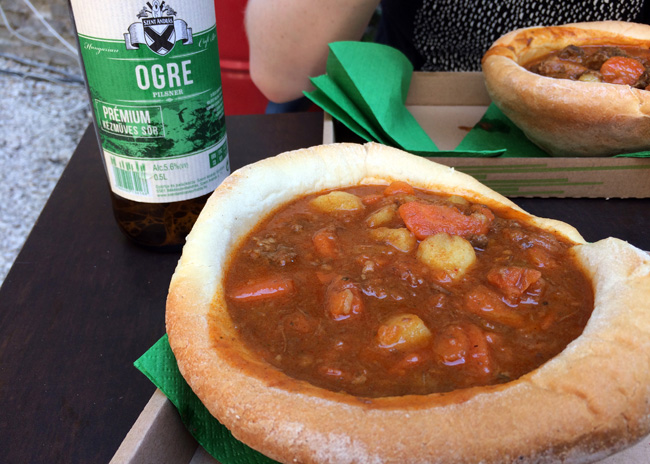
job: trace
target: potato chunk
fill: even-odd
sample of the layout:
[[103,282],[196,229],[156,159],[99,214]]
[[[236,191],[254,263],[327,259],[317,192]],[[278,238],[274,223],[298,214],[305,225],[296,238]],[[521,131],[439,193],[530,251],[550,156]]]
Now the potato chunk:
[[358,196],[345,192],[336,191],[321,195],[313,199],[309,204],[323,212],[330,213],[350,211],[356,211],[364,209],[363,201]]
[[400,351],[405,351],[415,349],[426,345],[430,340],[432,336],[430,331],[424,323],[417,315],[411,314],[399,314],[388,319],[379,327],[377,335],[377,341],[380,347],[385,348],[394,348]]
[[417,258],[431,269],[440,273],[441,280],[449,279],[454,280],[462,276],[473,265],[476,260],[476,254],[470,242],[460,236],[452,235],[445,233],[439,233],[428,237],[420,243],[417,252]]
[[374,229],[370,231],[370,236],[373,240],[386,243],[403,252],[409,252],[415,249],[417,242],[415,237],[408,229],[404,228],[393,229],[389,228],[381,227],[380,228]]
[[396,218],[397,214],[397,207],[394,203],[383,207],[375,211],[366,218],[366,224],[371,228],[375,228],[384,226],[392,221]]
[[455,195],[452,195],[446,199],[451,203],[459,205],[467,206],[469,205],[469,201],[463,197]]

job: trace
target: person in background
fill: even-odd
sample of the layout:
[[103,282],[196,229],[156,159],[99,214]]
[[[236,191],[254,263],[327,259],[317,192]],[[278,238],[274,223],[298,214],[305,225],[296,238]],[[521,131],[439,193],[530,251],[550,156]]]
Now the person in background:
[[361,40],[372,18],[379,19],[374,41],[395,47],[407,56],[417,71],[479,71],[482,55],[496,39],[513,29],[586,21],[615,20],[647,23],[650,18],[650,3],[643,0],[629,0],[618,2],[607,0],[505,0],[498,1],[476,0],[248,0],[245,23],[250,49],[250,69],[252,80],[271,103],[266,112],[278,112],[303,110],[309,107],[310,102],[302,96],[303,92],[313,89],[308,78],[324,74],[329,43],[344,40]]

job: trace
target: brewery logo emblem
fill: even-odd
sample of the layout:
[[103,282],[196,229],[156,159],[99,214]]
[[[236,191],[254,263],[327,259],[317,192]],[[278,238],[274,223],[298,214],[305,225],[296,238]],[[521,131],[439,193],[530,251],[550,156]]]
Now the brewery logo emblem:
[[185,45],[193,44],[192,29],[187,26],[186,22],[180,19],[174,19],[177,13],[163,1],[154,0],[147,3],[137,15],[143,21],[131,24],[128,29],[128,33],[124,33],[126,48],[130,50],[138,49],[140,44],[144,43],[155,53],[161,56],[168,54],[173,48],[177,41],[181,41]]

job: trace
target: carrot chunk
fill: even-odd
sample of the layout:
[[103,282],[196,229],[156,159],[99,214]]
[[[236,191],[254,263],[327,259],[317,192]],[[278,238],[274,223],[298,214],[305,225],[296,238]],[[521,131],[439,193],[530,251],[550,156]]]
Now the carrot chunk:
[[558,263],[552,256],[548,251],[543,248],[538,246],[534,246],[526,250],[526,254],[529,262],[537,267],[542,268],[550,268],[557,267]]
[[436,355],[443,364],[449,366],[463,366],[466,372],[466,379],[469,384],[479,381],[483,381],[492,373],[494,364],[486,337],[482,330],[474,324],[451,325],[443,329],[437,336],[433,348]]
[[334,279],[329,285],[326,290],[325,303],[326,313],[336,321],[345,320],[358,315],[362,313],[364,307],[361,292],[356,284],[344,278],[340,277]]
[[483,380],[492,374],[494,368],[493,366],[494,362],[491,356],[490,351],[485,334],[480,328],[472,324],[468,324],[466,329],[470,342],[469,362],[468,366],[473,376],[478,380]]
[[485,217],[486,220],[490,223],[495,219],[495,215],[487,206],[478,204],[473,204],[470,209],[473,211],[472,215],[475,219],[479,219],[479,214]]
[[323,228],[316,232],[312,237],[312,242],[317,253],[322,257],[334,259],[339,255],[339,251],[337,243],[337,238],[335,232],[329,228]]
[[429,356],[427,356],[425,350],[419,350],[421,351],[412,352],[405,355],[391,367],[390,366],[389,372],[395,375],[404,376],[410,369],[415,368],[422,365]]
[[378,194],[369,194],[371,195],[366,195],[362,197],[361,198],[362,202],[364,205],[369,206],[376,204],[381,201],[384,197],[382,195]]
[[508,267],[500,267],[492,268],[488,273],[486,277],[489,283],[500,290],[507,298],[517,298],[527,291],[530,286],[539,280],[542,274],[538,270],[516,266],[510,266]]
[[453,235],[457,235],[466,238],[475,235],[485,235],[489,230],[491,220],[487,215],[478,213],[466,215],[453,206],[429,204],[413,201],[401,205],[398,209],[399,214],[408,229],[415,235],[417,239],[422,240],[431,235],[443,232]]
[[338,275],[333,272],[331,272],[317,271],[315,274],[319,282],[324,285],[328,285],[332,280],[338,277]]
[[615,56],[606,60],[603,64],[600,69],[603,79],[607,83],[630,85],[634,85],[645,70],[645,67],[637,60],[632,58],[620,56]]
[[274,276],[272,277],[267,277],[255,280],[242,285],[232,290],[228,296],[235,300],[245,302],[251,302],[275,298],[291,294],[294,290],[294,284],[292,278],[280,276]]
[[497,293],[480,284],[467,294],[465,300],[465,307],[468,311],[481,317],[489,321],[516,328],[522,328],[525,324],[525,319],[517,310],[506,305]]
[[470,349],[470,341],[466,332],[462,327],[454,325],[447,327],[440,332],[435,339],[434,347],[434,351],[443,364],[452,366],[465,363],[467,355]]
[[384,191],[384,195],[389,196],[399,194],[406,194],[411,195],[415,194],[414,188],[409,184],[403,181],[393,181]]

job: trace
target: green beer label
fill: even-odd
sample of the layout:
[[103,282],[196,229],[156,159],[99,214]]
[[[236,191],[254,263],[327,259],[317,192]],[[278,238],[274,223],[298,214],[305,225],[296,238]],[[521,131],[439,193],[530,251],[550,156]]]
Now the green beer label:
[[161,1],[112,0],[100,2],[96,0],[71,0],[94,115],[108,176],[113,192],[128,199],[145,202],[165,202],[186,200],[212,192],[229,173],[229,168],[214,9],[212,0],[179,1],[178,5]]

